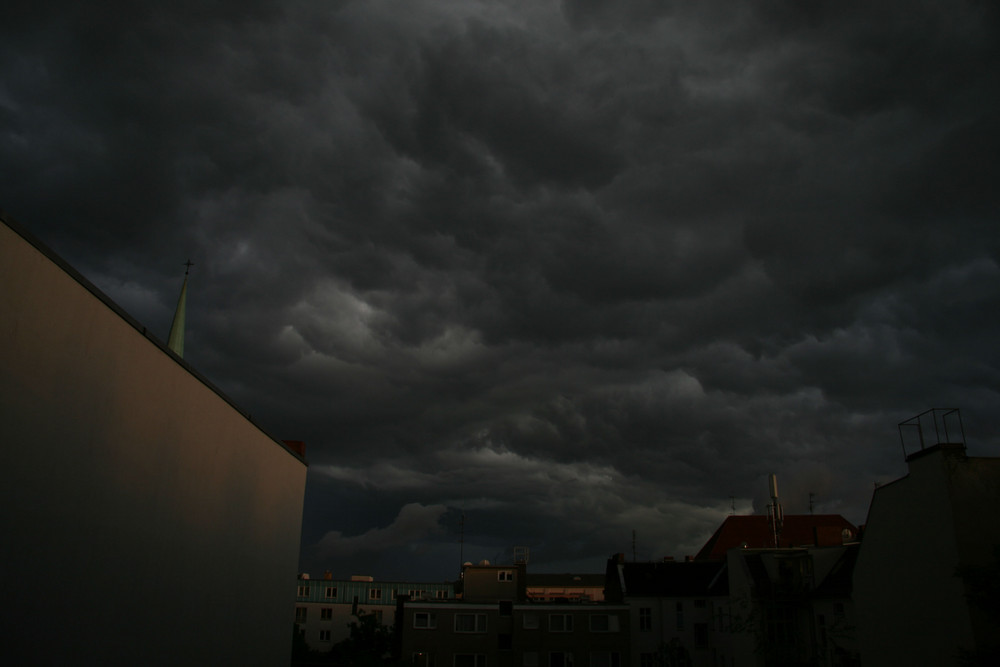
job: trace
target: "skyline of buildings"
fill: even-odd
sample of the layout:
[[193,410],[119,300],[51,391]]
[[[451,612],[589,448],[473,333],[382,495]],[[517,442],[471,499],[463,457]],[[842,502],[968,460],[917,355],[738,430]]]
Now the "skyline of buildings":
[[[147,664],[208,660],[243,653],[252,661],[285,654],[288,641],[277,629],[292,601],[285,578],[297,560],[306,464],[299,443],[274,440],[186,363],[37,241],[4,217],[0,232],[4,284],[3,311],[9,317],[0,359],[5,376],[2,419],[5,441],[32,444],[4,449],[6,468],[17,473],[5,490],[3,524],[7,532],[5,593],[22,606],[15,627],[25,627],[15,652],[41,643],[43,601],[61,595],[64,610],[86,619],[43,647],[56,660],[84,637],[97,638],[92,656],[136,659],[153,641],[150,633],[172,628],[190,641],[143,658]],[[322,646],[336,644],[335,625],[370,612],[383,624],[398,626],[399,651],[412,656],[441,655],[451,665],[529,664],[562,667],[574,663],[577,648],[593,665],[651,667],[672,649],[695,665],[748,665],[758,658],[792,664],[854,665],[865,655],[883,662],[910,651],[912,660],[931,654],[943,665],[964,650],[974,655],[995,651],[988,611],[968,603],[972,572],[993,566],[1000,533],[975,521],[976,509],[1000,501],[1000,459],[967,456],[959,413],[953,408],[916,417],[920,449],[902,447],[910,474],[875,490],[864,530],[836,514],[783,515],[773,482],[769,515],[733,515],[725,519],[695,557],[644,563],[612,557],[600,592],[588,573],[532,585],[526,562],[463,564],[460,582],[386,584],[371,577],[300,579],[294,621]],[[254,587],[219,604],[200,584],[213,563],[230,576],[253,579]],[[59,579],[38,583],[68,560],[85,583],[66,595]],[[56,492],[45,492],[42,480],[54,474],[62,483]],[[138,610],[137,603],[156,598],[157,612]],[[120,595],[107,595],[123,579],[134,583]],[[934,423],[933,435],[918,419],[929,414]],[[921,644],[910,639],[924,625],[942,632],[920,631]],[[240,638],[255,627],[252,647]],[[235,567],[221,555],[240,553]],[[212,630],[210,635],[190,632],[194,625]],[[199,614],[181,611],[193,604]]]

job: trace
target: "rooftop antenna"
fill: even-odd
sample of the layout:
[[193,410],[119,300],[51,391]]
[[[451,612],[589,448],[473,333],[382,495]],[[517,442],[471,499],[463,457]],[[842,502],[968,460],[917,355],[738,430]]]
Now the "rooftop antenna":
[[814,494],[813,492],[809,492],[809,513],[812,515],[814,512]]
[[465,562],[464,557],[464,533],[465,515],[463,510],[460,516],[460,572],[463,572],[464,577],[463,567]]
[[772,473],[769,476],[769,490],[771,501],[768,506],[768,517],[775,548],[779,547],[779,537],[783,522],[783,511],[778,498],[776,475]]
[[731,509],[730,516],[732,516],[736,514],[735,500],[735,496],[730,496],[731,504]]
[[636,535],[636,531],[634,528],[632,531],[632,548],[633,562],[637,562],[637,552]]

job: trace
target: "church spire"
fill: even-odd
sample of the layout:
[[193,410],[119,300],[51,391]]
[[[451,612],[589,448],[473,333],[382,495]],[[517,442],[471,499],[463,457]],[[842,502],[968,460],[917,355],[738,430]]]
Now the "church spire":
[[170,331],[168,339],[168,347],[179,356],[183,358],[184,352],[184,343],[185,325],[187,284],[189,271],[193,263],[188,260],[183,264],[186,266],[185,275]]

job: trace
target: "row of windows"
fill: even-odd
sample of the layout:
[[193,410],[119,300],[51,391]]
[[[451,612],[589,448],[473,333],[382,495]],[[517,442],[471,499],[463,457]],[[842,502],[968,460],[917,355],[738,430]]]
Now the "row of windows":
[[[398,595],[404,593],[408,595],[410,599],[419,599],[427,597],[430,592],[422,589],[389,589],[390,599],[395,601]],[[334,586],[327,586],[323,588],[323,597],[326,599],[336,599],[338,596],[338,587]],[[383,597],[383,589],[379,588],[370,588],[368,594],[368,600],[381,600]],[[310,586],[307,584],[297,586],[297,597],[308,597],[311,595]],[[438,590],[433,592],[436,599],[450,599],[450,591],[446,590]]]
[[[465,633],[485,633],[487,629],[487,615],[483,613],[455,613],[454,618],[454,631]],[[620,628],[618,616],[606,614],[589,614],[589,630],[596,633],[611,632],[618,632]],[[559,633],[568,633],[574,631],[574,615],[553,613],[548,615],[548,631]],[[413,618],[413,628],[418,629],[437,629],[437,614],[433,612],[415,612]],[[539,614],[527,613],[523,615],[523,629],[539,629],[540,625]]]
[[[552,652],[541,654],[537,652],[523,652],[521,664],[525,667],[575,667],[574,653],[569,652]],[[594,652],[589,654],[589,667],[621,667],[621,657],[619,652]],[[486,654],[454,654],[451,667],[488,667]],[[433,654],[424,652],[412,653],[411,664],[418,667],[437,667]]]

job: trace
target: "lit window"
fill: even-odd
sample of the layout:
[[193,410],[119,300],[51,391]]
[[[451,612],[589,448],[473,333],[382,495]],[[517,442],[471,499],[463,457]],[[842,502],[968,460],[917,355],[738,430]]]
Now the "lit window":
[[333,608],[321,608],[321,620],[332,620],[332,614]]
[[322,642],[329,642],[331,639],[331,632],[328,630],[320,630],[319,633],[319,640]]
[[307,621],[307,615],[308,609],[305,607],[296,607],[295,614],[295,623],[303,623]]
[[454,631],[460,633],[486,633],[487,618],[485,614],[457,613],[454,618]]
[[652,630],[652,608],[639,608],[639,630],[643,632],[647,632]]
[[369,590],[369,598],[372,600],[380,600],[382,596],[382,592],[381,589],[376,589],[374,588]]
[[454,667],[486,667],[486,656],[483,654],[454,654]]
[[513,581],[514,577],[512,570],[499,570],[498,573],[498,581],[504,582],[508,582]]
[[413,627],[417,629],[436,629],[436,613],[420,612],[415,612],[413,619]]
[[326,587],[325,592],[325,598],[332,599],[337,597],[337,587]]
[[573,632],[573,619],[572,615],[566,614],[549,614],[549,632]]

